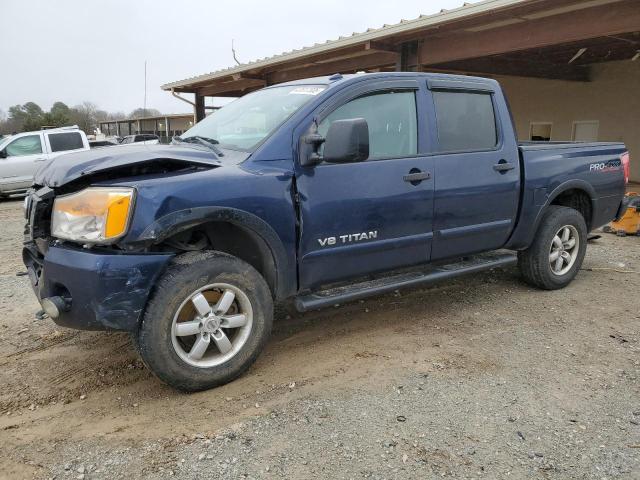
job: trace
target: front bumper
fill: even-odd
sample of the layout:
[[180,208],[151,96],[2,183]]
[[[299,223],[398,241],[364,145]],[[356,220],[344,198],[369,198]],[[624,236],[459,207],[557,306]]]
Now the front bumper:
[[71,328],[87,330],[117,330],[134,331],[138,325],[153,286],[166,267],[173,255],[169,254],[142,254],[100,253],[83,249],[60,246],[50,246],[43,257],[33,243],[27,243],[23,251],[23,258],[35,293],[39,300],[50,297],[61,296],[67,300],[67,307],[54,321],[59,325]]

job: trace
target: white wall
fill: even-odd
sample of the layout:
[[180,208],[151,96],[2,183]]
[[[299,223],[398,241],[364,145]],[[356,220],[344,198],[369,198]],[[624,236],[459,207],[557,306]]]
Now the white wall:
[[552,140],[571,140],[573,121],[599,120],[598,141],[623,141],[630,150],[631,162],[631,179],[640,183],[640,59],[634,62],[628,61],[607,63],[593,66],[592,82],[574,82],[514,77],[496,77],[501,83],[506,92],[514,115],[520,140],[528,140],[530,122],[553,122]]

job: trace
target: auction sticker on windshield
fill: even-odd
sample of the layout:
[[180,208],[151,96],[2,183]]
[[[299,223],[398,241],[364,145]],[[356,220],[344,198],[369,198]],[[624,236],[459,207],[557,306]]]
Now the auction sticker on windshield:
[[302,86],[294,89],[289,92],[290,95],[294,94],[297,95],[316,95],[322,92],[326,88],[321,86]]

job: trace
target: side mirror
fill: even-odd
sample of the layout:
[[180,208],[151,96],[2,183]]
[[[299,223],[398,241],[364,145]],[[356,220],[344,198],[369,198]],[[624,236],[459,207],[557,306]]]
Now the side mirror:
[[367,121],[362,118],[338,120],[331,123],[325,138],[323,156],[322,160],[329,163],[339,163],[360,162],[368,159],[369,155],[369,134]]
[[7,155],[6,150],[0,150],[0,158],[7,158]]

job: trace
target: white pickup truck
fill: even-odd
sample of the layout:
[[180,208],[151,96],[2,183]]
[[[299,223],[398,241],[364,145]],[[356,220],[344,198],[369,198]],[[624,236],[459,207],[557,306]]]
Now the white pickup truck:
[[24,192],[31,186],[35,172],[45,163],[59,156],[67,153],[85,150],[89,150],[90,146],[85,133],[76,126],[21,133],[0,139],[0,198],[13,194]]

